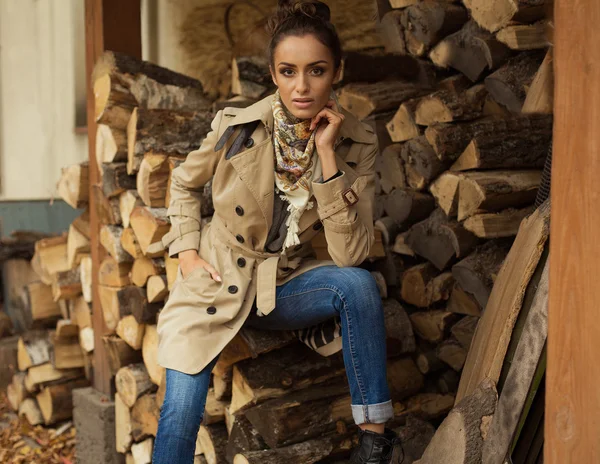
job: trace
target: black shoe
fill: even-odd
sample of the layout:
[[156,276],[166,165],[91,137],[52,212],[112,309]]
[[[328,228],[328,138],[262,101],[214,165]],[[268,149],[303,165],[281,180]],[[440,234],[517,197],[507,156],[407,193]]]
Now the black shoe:
[[381,434],[366,430],[359,431],[359,443],[357,447],[353,452],[350,459],[349,464],[401,464],[404,459],[404,452],[400,440],[395,432],[386,428],[383,434]]

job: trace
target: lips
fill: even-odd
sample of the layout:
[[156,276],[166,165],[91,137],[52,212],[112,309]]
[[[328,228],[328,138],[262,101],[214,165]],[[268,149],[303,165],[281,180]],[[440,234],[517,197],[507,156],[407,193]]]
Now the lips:
[[311,99],[293,99],[293,103],[296,107],[301,108],[306,108],[310,106],[315,101]]

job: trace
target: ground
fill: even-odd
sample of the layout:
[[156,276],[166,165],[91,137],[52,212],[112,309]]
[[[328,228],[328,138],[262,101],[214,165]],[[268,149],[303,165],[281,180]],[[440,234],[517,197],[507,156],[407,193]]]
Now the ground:
[[76,433],[71,421],[56,424],[52,427],[32,426],[24,417],[20,418],[11,409],[7,400],[5,392],[0,392],[0,464],[74,464]]

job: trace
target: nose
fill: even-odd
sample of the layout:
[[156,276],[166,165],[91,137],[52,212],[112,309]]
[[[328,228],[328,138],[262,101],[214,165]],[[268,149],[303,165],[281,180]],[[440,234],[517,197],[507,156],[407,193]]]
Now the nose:
[[296,85],[296,92],[301,95],[307,94],[309,91],[309,86],[308,79],[304,74],[300,74],[297,80]]

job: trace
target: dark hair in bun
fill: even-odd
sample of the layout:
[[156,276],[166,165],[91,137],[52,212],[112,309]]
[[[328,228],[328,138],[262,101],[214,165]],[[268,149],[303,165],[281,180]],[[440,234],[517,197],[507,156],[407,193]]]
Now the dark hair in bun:
[[279,43],[289,36],[298,36],[313,35],[322,43],[329,48],[333,56],[335,70],[341,66],[342,53],[340,41],[336,31],[330,20],[331,15],[329,7],[323,2],[316,0],[279,0],[277,10],[268,21],[268,28],[271,38],[268,48],[269,63],[274,66],[274,52]]

